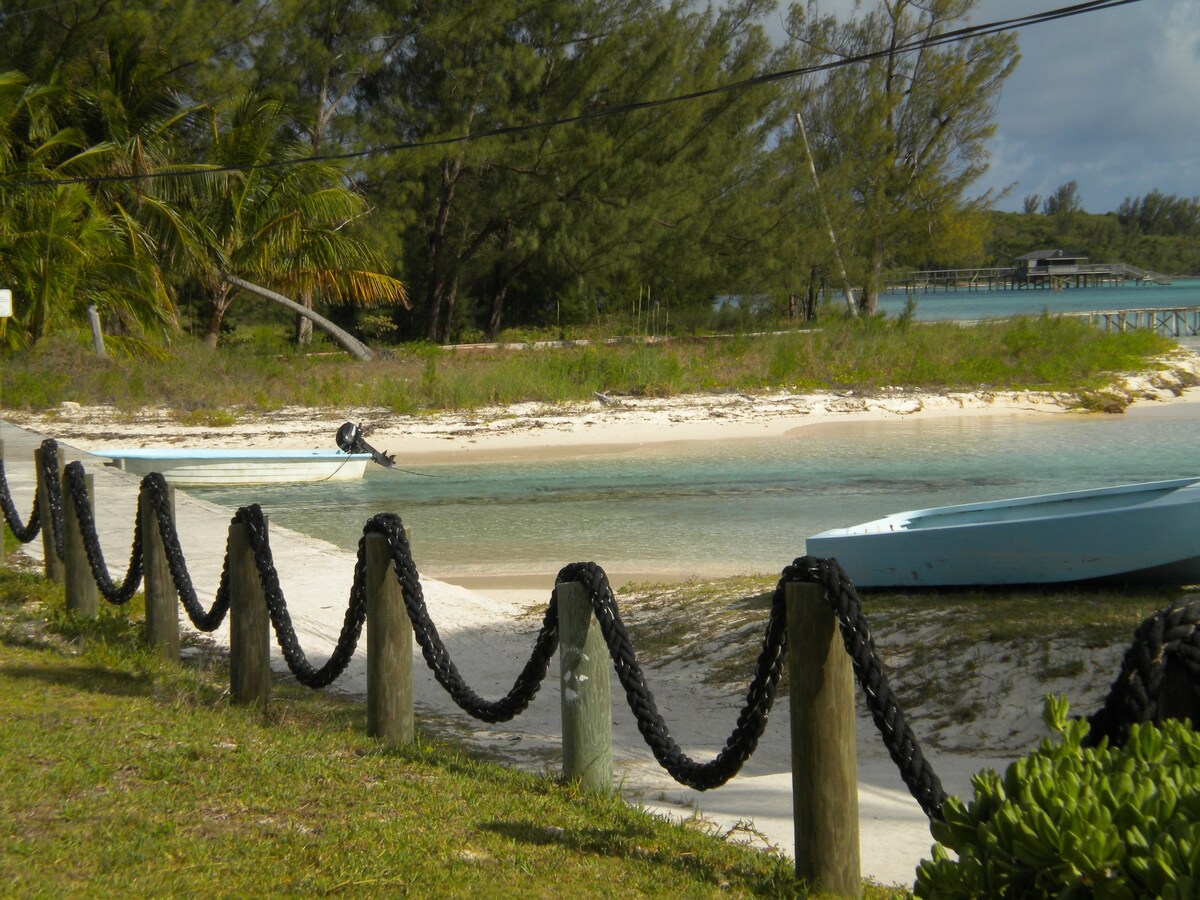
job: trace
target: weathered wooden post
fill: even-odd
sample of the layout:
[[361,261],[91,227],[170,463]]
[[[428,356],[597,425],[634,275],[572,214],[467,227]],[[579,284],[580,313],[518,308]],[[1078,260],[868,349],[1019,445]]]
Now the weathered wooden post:
[[373,534],[366,536],[365,553],[367,652],[367,733],[390,747],[412,742],[415,735],[413,700],[413,633],[391,557],[390,544],[384,535]]
[[786,585],[796,877],[822,891],[842,896],[861,897],[861,887],[854,694],[851,662],[840,639],[833,614],[818,584],[790,584]]
[[231,698],[235,705],[256,706],[265,711],[268,705],[270,690],[270,623],[264,593],[249,537],[249,526],[236,522],[231,524],[229,532],[230,652]]
[[577,782],[586,792],[606,795],[613,791],[612,721],[609,652],[594,616],[589,592],[581,582],[556,584],[558,614],[564,779]]
[[[180,649],[179,612],[179,599],[167,558],[165,545],[159,526],[155,507],[148,492],[144,491],[139,495],[139,515],[141,524],[145,607],[145,638],[148,645],[159,649],[163,657],[178,662]],[[167,503],[172,521],[175,513],[175,487],[167,485]]]
[[[44,450],[40,447],[35,450],[35,467],[37,482],[37,504],[41,526],[42,539],[44,554],[44,568],[45,576],[48,580],[63,583],[65,579],[64,562],[57,556],[54,523],[49,500],[49,488],[46,480],[43,462]],[[59,448],[57,452],[57,464],[60,480],[65,458],[63,450]]]
[[[85,618],[96,619],[98,612],[98,590],[91,568],[77,510],[73,496],[66,490],[64,484],[63,511],[63,576],[67,609]],[[85,477],[86,498],[89,508],[93,508],[94,476],[88,473]]]

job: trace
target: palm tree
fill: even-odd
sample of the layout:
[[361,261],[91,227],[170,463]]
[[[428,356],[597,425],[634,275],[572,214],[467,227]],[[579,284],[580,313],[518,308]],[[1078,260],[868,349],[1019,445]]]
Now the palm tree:
[[125,345],[140,345],[145,332],[174,326],[174,309],[153,256],[153,246],[138,222],[121,208],[106,204],[86,178],[109,171],[118,152],[110,142],[90,143],[83,130],[70,123],[80,95],[59,84],[36,85],[17,72],[0,73],[0,170],[10,177],[0,183],[0,277],[18,298],[11,323],[0,323],[0,342],[11,348],[26,346],[55,331],[80,325],[89,305],[123,324]]
[[293,138],[281,103],[246,96],[236,102],[226,122],[213,115],[205,161],[216,177],[189,180],[177,186],[182,216],[177,220],[176,243],[179,259],[200,284],[209,302],[205,338],[210,347],[216,347],[224,317],[247,283],[282,295],[296,294],[302,307],[311,308],[313,298],[354,305],[408,304],[402,282],[380,271],[384,266],[376,251],[353,233],[353,224],[367,213],[365,201],[347,186],[340,168],[325,162],[301,162],[304,147]]

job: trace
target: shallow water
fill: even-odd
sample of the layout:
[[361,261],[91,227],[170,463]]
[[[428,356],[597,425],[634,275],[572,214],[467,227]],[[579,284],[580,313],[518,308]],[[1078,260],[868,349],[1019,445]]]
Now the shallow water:
[[602,564],[616,583],[632,577],[777,573],[804,550],[804,538],[827,528],[852,524],[902,510],[1200,474],[1200,403],[1146,404],[1121,415],[990,416],[811,425],[782,438],[649,445],[635,450],[566,459],[424,466],[422,476],[371,467],[364,481],[196,490],[190,493],[232,507],[257,501],[277,524],[348,547],[356,546],[366,519],[378,512],[397,512],[411,531],[417,564],[423,574],[440,578],[551,574],[567,563],[590,559]]
[[[804,538],[830,527],[850,525],[897,511],[1124,483],[1200,475],[1200,403],[1147,404],[1120,415],[993,416],[812,425],[783,438],[660,445],[567,459],[426,466],[419,475],[370,467],[364,481],[196,490],[191,492],[232,508],[257,501],[275,523],[352,549],[367,519],[378,512],[397,512],[409,529],[421,573],[440,578],[553,574],[566,563],[594,559],[614,578],[776,573],[804,551]],[[973,319],[1014,314],[1200,305],[1200,279],[1166,285],[1049,290],[916,293],[917,319]],[[880,308],[892,315],[904,308],[904,294],[881,297]],[[403,447],[389,447],[403,464]]]
[[[923,321],[946,320],[968,320],[1010,316],[1016,314],[1039,315],[1044,311],[1058,313],[1200,306],[1200,279],[1180,279],[1169,285],[1113,286],[1053,290],[1041,289],[979,291],[916,291],[911,295],[916,304],[915,319]],[[878,308],[892,316],[903,311],[907,298],[906,293],[882,294]]]

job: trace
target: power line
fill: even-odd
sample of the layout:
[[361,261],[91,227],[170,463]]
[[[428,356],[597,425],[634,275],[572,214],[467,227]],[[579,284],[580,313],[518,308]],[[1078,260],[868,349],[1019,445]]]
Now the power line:
[[49,3],[36,7],[13,11],[4,11],[0,10],[0,21],[6,18],[15,17],[27,17],[33,14],[47,11],[68,5],[77,3],[77,0],[58,0],[58,2]]
[[606,107],[569,116],[517,125],[509,125],[450,137],[403,142],[336,154],[323,154],[251,165],[225,166],[199,169],[195,166],[152,173],[35,180],[10,182],[16,186],[57,186],[141,181],[159,178],[177,178],[272,169],[321,162],[338,162],[421,149],[432,149],[496,137],[509,136],[621,115],[633,112],[678,104],[872,61],[896,53],[907,53],[930,47],[935,47],[1136,3],[1142,0],[1092,0],[1042,12],[958,29],[882,50],[843,58],[822,64],[766,73],[726,84],[691,92]]

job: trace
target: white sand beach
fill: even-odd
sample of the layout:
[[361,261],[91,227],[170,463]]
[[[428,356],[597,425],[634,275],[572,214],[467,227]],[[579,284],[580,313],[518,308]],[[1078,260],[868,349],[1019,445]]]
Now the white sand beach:
[[[67,404],[45,415],[0,410],[5,466],[18,508],[25,514],[33,497],[32,450],[44,436],[54,438],[96,475],[97,523],[111,566],[121,576],[128,553],[138,480],[86,455],[100,446],[330,448],[339,421],[359,422],[372,445],[401,454],[407,463],[452,457],[464,461],[577,454],[645,443],[778,436],[815,423],[864,420],[883,421],[912,416],[1071,415],[1072,397],[1038,392],[937,394],[898,390],[873,393],[740,395],[658,399],[607,397],[570,407],[535,405],[434,416],[397,416],[384,409],[286,410],[247,418],[229,427],[180,426],[167,410],[145,410],[137,414]],[[787,704],[778,705],[761,745],[743,773],[723,788],[701,794],[674,783],[657,767],[616,687],[614,691],[614,748],[618,783],[631,800],[678,817],[700,816],[717,831],[793,852]],[[477,578],[469,587],[422,579],[432,618],[466,680],[484,696],[495,697],[507,691],[528,653],[541,618],[529,613],[547,601],[552,584],[519,578],[493,582]],[[930,854],[929,825],[906,789],[869,720],[859,716],[859,775],[862,872],[882,882],[911,883],[917,862]],[[352,578],[353,554],[272,525],[271,541],[286,598],[304,650],[318,660],[329,653],[336,640]],[[529,710],[510,724],[495,727],[476,722],[457,709],[418,659],[417,700],[421,724],[538,771],[556,770],[560,706],[556,668]],[[700,684],[696,665],[670,665],[647,672],[659,707],[686,753],[706,759],[722,747],[742,702],[741,695],[710,696]],[[969,796],[971,775],[985,766],[1001,768],[1019,754],[1012,748],[1040,733],[1040,701],[1025,708],[998,711],[994,731],[1006,740],[960,752],[927,754],[949,792]],[[177,499],[177,519],[190,570],[201,599],[210,603],[218,582],[229,512],[181,494]],[[1188,390],[1200,375],[1200,357],[1182,352],[1158,372],[1124,377],[1121,388],[1135,403],[1200,402],[1200,390]],[[352,694],[366,690],[361,652],[335,687]],[[1071,700],[1080,709],[1094,708],[1100,699],[1095,690]],[[1098,660],[1095,667],[1115,674],[1115,660]],[[29,545],[29,555],[40,556],[40,546]]]

